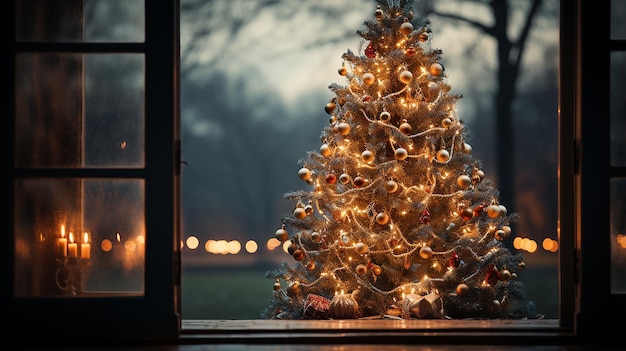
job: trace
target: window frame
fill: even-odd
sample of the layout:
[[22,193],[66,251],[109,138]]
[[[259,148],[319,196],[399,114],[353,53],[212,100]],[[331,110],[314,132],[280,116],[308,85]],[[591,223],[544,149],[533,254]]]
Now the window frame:
[[[597,125],[597,116],[609,116],[609,85],[604,81],[610,73],[609,57],[611,50],[626,50],[625,40],[610,40],[610,2],[597,2],[560,0],[559,97],[559,182],[559,321],[514,322],[510,321],[391,321],[384,325],[379,321],[199,321],[180,319],[180,215],[179,65],[178,0],[151,0],[145,2],[146,22],[146,42],[132,48],[146,53],[146,166],[138,175],[146,181],[146,223],[149,237],[146,249],[146,293],[142,298],[86,299],[16,299],[13,295],[13,284],[7,284],[3,290],[3,306],[10,321],[9,333],[20,339],[70,337],[79,332],[87,333],[80,339],[120,339],[165,340],[181,343],[385,343],[543,344],[579,342],[580,337],[595,336],[602,343],[617,339],[626,322],[606,319],[606,310],[625,311],[626,295],[611,295],[610,290],[610,246],[606,236],[609,232],[609,178],[626,172],[609,166],[609,123]],[[15,43],[15,1],[2,2],[4,20],[3,43],[14,54],[0,71],[9,90],[1,97],[7,116],[14,116],[14,82],[15,53],[25,50],[59,50],[66,51],[99,50],[97,45],[76,44],[40,45]],[[13,118],[4,118],[5,168],[7,172],[2,194],[7,210],[2,211],[6,233],[13,233],[13,179],[27,174],[13,166]],[[12,235],[5,235],[3,278],[12,283],[14,276],[14,244]],[[92,174],[107,175],[107,170],[94,170]],[[54,169],[55,175],[76,175]],[[107,47],[125,50],[125,45]],[[76,328],[67,330],[67,322]],[[172,212],[172,216],[158,215]]]
[[[3,161],[6,174],[2,193],[5,204],[2,219],[5,224],[5,233],[14,233],[14,181],[24,178],[60,178],[141,179],[145,185],[145,222],[146,231],[144,293],[140,296],[129,296],[122,294],[104,297],[14,297],[14,286],[17,279],[15,269],[15,239],[13,234],[6,234],[3,249],[3,276],[2,303],[8,323],[8,334],[24,340],[53,339],[68,340],[149,338],[160,339],[177,339],[180,331],[180,189],[179,84],[178,80],[179,62],[179,2],[175,0],[156,0],[144,1],[145,17],[145,41],[129,43],[91,42],[20,42],[16,40],[16,1],[4,1],[1,6],[4,26],[2,36],[3,43],[8,49],[8,63],[2,67],[2,81],[8,88],[2,98],[5,114],[2,120],[5,151]],[[81,53],[143,54],[145,59],[145,99],[144,103],[145,125],[145,166],[141,168],[44,168],[19,168],[15,166],[14,154],[15,82],[16,56],[25,53]]]

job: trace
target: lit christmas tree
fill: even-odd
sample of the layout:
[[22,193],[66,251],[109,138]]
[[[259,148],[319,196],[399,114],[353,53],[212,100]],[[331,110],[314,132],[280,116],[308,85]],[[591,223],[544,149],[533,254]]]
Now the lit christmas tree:
[[471,156],[472,148],[466,141],[470,132],[458,116],[454,105],[462,96],[451,93],[445,69],[441,62],[442,50],[431,48],[432,35],[429,20],[415,18],[411,11],[412,0],[379,1],[373,16],[365,21],[366,30],[356,32],[364,39],[360,53],[348,51],[342,55],[344,62],[337,72],[347,80],[346,85],[331,84],[329,88],[335,95],[325,107],[331,122],[322,130],[320,151],[309,153],[297,175],[312,188],[288,193],[284,197],[295,202],[293,214],[284,217],[275,235],[288,249],[294,260],[267,274],[274,282],[274,295],[262,315],[266,319],[435,318],[526,318],[533,304],[524,304],[523,285],[516,277],[524,267],[521,254],[513,255],[502,242],[512,233],[509,224],[518,218],[499,203],[498,192],[485,177],[480,162]]

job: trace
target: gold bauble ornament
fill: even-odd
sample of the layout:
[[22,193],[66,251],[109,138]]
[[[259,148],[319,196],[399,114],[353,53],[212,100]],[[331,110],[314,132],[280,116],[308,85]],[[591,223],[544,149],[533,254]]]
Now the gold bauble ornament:
[[367,266],[364,264],[358,264],[355,269],[355,271],[357,274],[362,276],[363,275],[367,272]]
[[306,181],[306,180],[310,179],[311,175],[311,171],[308,168],[304,167],[298,171],[298,174],[299,178]]
[[391,118],[391,114],[389,112],[385,111],[384,111],[380,113],[379,118],[381,121],[385,122],[389,122]]
[[307,215],[303,207],[298,207],[294,209],[293,214],[295,218],[301,220],[305,218],[306,218]]
[[471,153],[473,149],[471,145],[467,143],[463,143],[463,150],[464,152],[469,154],[470,153]]
[[395,158],[400,161],[406,159],[406,158],[408,155],[408,153],[406,149],[402,148],[397,148],[394,153]]
[[347,184],[350,180],[350,176],[348,174],[344,173],[342,173],[339,177],[339,179],[340,183],[345,184]]
[[293,297],[300,295],[301,291],[301,287],[300,283],[296,281],[296,282],[291,283],[287,288],[286,291],[288,296]]
[[370,85],[374,83],[375,81],[375,76],[371,73],[368,72],[368,73],[363,74],[362,78],[363,82],[367,85]]
[[496,231],[494,234],[495,239],[499,241],[500,241],[504,240],[505,236],[505,232],[501,229],[497,230]]
[[488,217],[492,218],[496,218],[500,216],[501,212],[499,206],[497,205],[492,205],[494,204],[487,206],[487,213]]
[[511,230],[512,231],[510,226],[502,226],[501,230],[505,232],[504,233],[505,238],[509,236],[511,234]]
[[328,114],[332,114],[336,106],[336,105],[333,101],[329,102],[325,105],[325,112]]
[[338,70],[339,75],[344,76],[348,75],[347,74],[347,67],[346,69],[345,65],[342,65]]
[[279,291],[281,288],[281,283],[278,281],[276,281],[273,285],[273,290],[275,291]]
[[465,175],[461,175],[457,178],[457,182],[459,186],[463,189],[467,189],[472,183],[471,178],[467,175],[463,174]]
[[390,180],[385,183],[385,190],[389,193],[393,193],[398,190],[398,185],[395,181],[391,180]]
[[444,149],[442,149],[437,152],[436,157],[439,162],[444,163],[446,162],[450,159],[450,155],[448,151]]
[[377,8],[375,11],[374,15],[377,20],[378,20],[382,19],[383,15],[383,11],[380,7],[379,4]]
[[413,32],[413,25],[407,20],[409,19],[405,19],[405,21],[400,27],[400,32],[405,35],[408,35]]
[[410,71],[406,70],[400,73],[399,77],[398,77],[401,82],[405,84],[409,84],[413,79],[413,75]]
[[311,235],[311,240],[313,240],[315,242],[320,242],[321,240],[321,235],[317,232],[312,232]]
[[372,162],[374,159],[375,158],[373,153],[369,150],[366,150],[362,152],[361,156],[363,160],[364,161],[368,163]]
[[443,127],[448,128],[452,125],[453,122],[451,118],[447,118],[447,117],[442,120],[442,125]]
[[288,239],[288,233],[285,228],[285,225],[281,225],[283,226],[275,232],[275,236],[279,241],[284,242]]
[[359,242],[354,245],[354,247],[357,254],[362,255],[368,252],[369,251],[369,247],[365,243],[361,242]]
[[357,301],[349,294],[338,294],[333,297],[329,304],[329,310],[328,310],[330,318],[337,319],[353,319],[358,318],[359,314],[359,307]]
[[424,259],[428,259],[432,258],[433,254],[433,251],[431,247],[427,246],[424,246],[420,249],[419,253],[420,257],[421,257]]
[[314,210],[312,205],[308,204],[305,207],[304,205],[304,210],[307,215],[308,215],[312,214]]
[[504,269],[499,272],[499,276],[498,276],[501,281],[506,281],[510,279],[511,279],[512,276],[510,271],[506,269]]
[[332,151],[329,145],[327,144],[322,144],[320,147],[320,151],[321,155],[326,156],[330,156],[332,152]]
[[403,119],[399,127],[399,128],[402,133],[407,134],[411,133],[412,129],[412,126],[408,123],[406,119]]
[[468,293],[469,291],[469,287],[468,285],[464,283],[459,283],[461,284],[458,284],[455,291],[456,291],[457,295],[462,296]]
[[309,270],[314,270],[316,266],[315,261],[311,260],[307,262],[306,267]]
[[501,312],[502,309],[501,302],[497,300],[492,300],[490,304],[490,308],[492,312],[496,313]]
[[421,42],[426,42],[429,38],[429,34],[424,32],[423,32],[419,34],[418,39]]
[[382,274],[382,267],[379,265],[372,265],[372,267],[371,268],[373,273],[377,276],[378,276]]
[[379,224],[384,225],[388,223],[389,221],[389,217],[385,212],[381,212],[376,215],[376,222]]
[[430,66],[429,71],[433,76],[438,76],[442,74],[443,72],[443,67],[441,64],[437,63],[434,63]]
[[340,122],[336,127],[336,131],[342,135],[347,135],[350,131],[350,126],[349,124],[345,122]]
[[499,210],[500,212],[500,216],[503,217],[507,215],[507,208],[503,205],[499,204],[501,205],[498,205]]

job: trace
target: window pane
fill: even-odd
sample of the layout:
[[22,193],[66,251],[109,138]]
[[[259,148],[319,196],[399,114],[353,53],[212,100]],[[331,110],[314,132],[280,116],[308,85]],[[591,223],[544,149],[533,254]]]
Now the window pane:
[[145,37],[145,19],[144,0],[22,0],[17,2],[16,13],[16,33],[18,41],[52,42],[143,42]]
[[615,294],[621,294],[626,293],[626,273],[624,269],[626,266],[626,218],[624,215],[626,212],[626,178],[616,178],[611,180],[611,243],[611,292]]
[[622,0],[611,0],[611,39],[626,39],[626,23],[623,18],[626,18],[626,2]]
[[626,135],[626,83],[623,78],[626,77],[626,52],[611,52],[610,93],[610,140],[611,146],[610,157],[612,166],[621,167],[626,166],[626,140],[623,135]]
[[[368,46],[354,33],[374,13],[375,5],[352,6],[345,1],[292,2],[280,1],[265,5],[244,1],[181,2],[181,105],[183,158],[189,165],[182,172],[183,237],[182,259],[183,263],[182,314],[183,319],[238,319],[259,318],[273,292],[273,281],[264,277],[266,272],[279,268],[282,261],[292,265],[295,261],[283,245],[276,245],[274,236],[284,214],[294,213],[293,203],[282,198],[287,191],[309,190],[296,174],[307,152],[320,150],[322,129],[330,123],[324,107],[334,95],[327,88],[329,84],[346,82],[338,73],[346,48],[361,52]],[[556,240],[557,206],[557,72],[558,30],[556,12],[545,11],[536,21],[542,24],[534,29],[524,53],[525,61],[512,107],[516,144],[514,173],[516,200],[511,206],[521,216],[510,239],[518,238],[529,244],[513,250],[525,256],[525,272],[519,277],[527,288],[526,300],[536,303],[537,311],[549,318],[558,318],[558,244]],[[497,63],[484,57],[496,57],[492,37],[438,17],[433,28],[433,45],[441,46],[452,89],[466,97],[458,104],[460,116],[475,133],[472,139],[473,155],[481,160],[488,178],[497,182],[496,150],[501,147],[496,136],[495,100]],[[489,20],[489,10],[476,3],[465,3],[464,8],[439,8],[448,12],[455,10],[461,15],[478,12]],[[236,239],[242,249],[231,254],[227,247]],[[250,252],[244,248],[249,240],[256,242],[256,249]],[[527,12],[519,11],[512,16],[518,19]],[[241,17],[245,13],[256,13],[250,17]]]
[[16,167],[142,167],[144,163],[144,56],[137,54],[95,54],[91,55],[69,54],[42,54],[25,53],[17,55],[16,74],[15,161]]
[[70,296],[92,296],[103,293],[126,294],[142,294],[144,290],[145,250],[144,182],[140,180],[91,180],[69,179],[23,179],[15,182],[15,268],[15,296],[22,297]]

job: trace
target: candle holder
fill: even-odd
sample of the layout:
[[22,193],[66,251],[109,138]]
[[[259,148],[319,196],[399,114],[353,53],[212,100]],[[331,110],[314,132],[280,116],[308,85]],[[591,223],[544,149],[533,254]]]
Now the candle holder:
[[81,294],[84,290],[84,277],[86,274],[90,265],[90,260],[78,257],[66,257],[57,258],[58,267],[55,273],[55,279],[57,287],[67,296],[76,296]]

